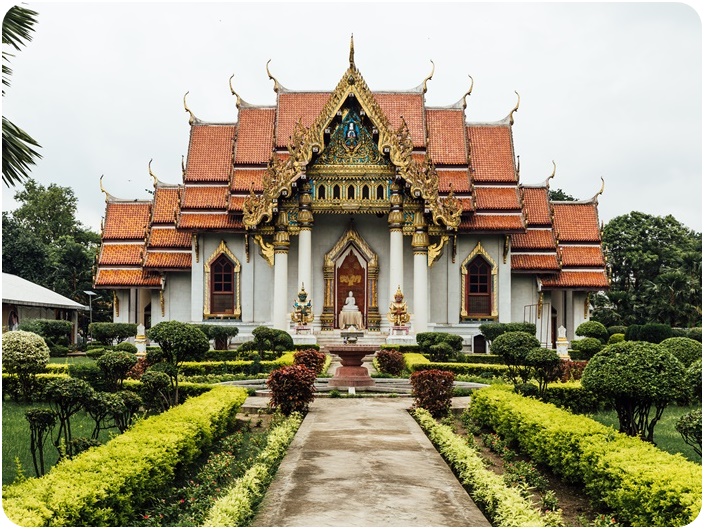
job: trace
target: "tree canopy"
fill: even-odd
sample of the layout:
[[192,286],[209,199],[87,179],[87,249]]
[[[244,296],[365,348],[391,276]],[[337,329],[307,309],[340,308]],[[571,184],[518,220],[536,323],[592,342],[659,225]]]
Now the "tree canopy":
[[628,214],[616,217],[604,226],[603,234],[607,263],[611,273],[611,288],[609,292],[594,299],[595,309],[592,318],[608,326],[612,325],[657,322],[666,323],[674,327],[693,327],[701,325],[702,275],[702,234],[688,228],[670,215],[660,217],[634,211]]

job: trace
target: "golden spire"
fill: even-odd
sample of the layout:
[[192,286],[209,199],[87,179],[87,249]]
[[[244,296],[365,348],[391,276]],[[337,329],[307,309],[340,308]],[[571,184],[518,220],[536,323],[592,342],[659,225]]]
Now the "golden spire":
[[266,64],[266,71],[268,76],[270,80],[274,81],[274,91],[277,93],[281,90],[281,86],[279,82],[272,76],[269,70],[269,64],[271,61],[271,59],[269,59]]
[[350,69],[355,70],[356,70],[356,67],[354,61],[354,47],[353,34],[351,34],[350,47],[349,57]]

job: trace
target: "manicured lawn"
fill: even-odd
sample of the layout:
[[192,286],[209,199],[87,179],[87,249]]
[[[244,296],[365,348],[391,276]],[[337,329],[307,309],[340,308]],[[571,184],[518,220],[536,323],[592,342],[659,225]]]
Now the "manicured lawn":
[[[47,403],[18,403],[5,399],[2,403],[2,485],[10,484],[15,479],[16,473],[16,467],[15,458],[19,457],[25,476],[30,477],[35,475],[30,448],[30,434],[29,425],[24,415],[26,410],[33,407],[49,408]],[[94,421],[84,412],[80,412],[71,419],[71,429],[74,438],[81,437],[90,437],[94,426]],[[58,454],[52,442],[49,438],[44,446],[45,470],[47,471],[57,462]],[[119,433],[116,428],[112,431],[102,431],[99,440],[105,443],[111,435]],[[58,424],[53,431],[58,432]]]
[[80,364],[93,363],[96,361],[90,357],[84,356],[76,356],[74,357],[51,357],[49,362],[53,364]]
[[[701,457],[688,445],[683,440],[681,436],[675,428],[675,424],[680,417],[695,408],[688,406],[671,406],[666,408],[661,419],[658,422],[654,431],[654,441],[657,447],[672,454],[679,453],[691,461],[701,464]],[[604,411],[590,415],[591,418],[605,425],[611,426],[618,430],[619,425],[617,416],[615,411]]]

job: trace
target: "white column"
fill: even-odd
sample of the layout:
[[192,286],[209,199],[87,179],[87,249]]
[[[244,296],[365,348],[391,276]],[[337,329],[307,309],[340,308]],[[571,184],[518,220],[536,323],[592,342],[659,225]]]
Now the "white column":
[[205,291],[210,291],[210,285],[204,284],[204,265],[202,258],[204,253],[201,248],[203,242],[198,234],[192,237],[192,259],[191,282],[191,322],[203,322],[204,299]]
[[414,252],[414,305],[413,309],[414,317],[414,333],[427,332],[428,316],[428,281],[427,250],[425,253],[421,252]]
[[385,305],[391,302],[398,287],[404,292],[403,279],[403,232],[399,229],[390,229],[390,236],[389,269],[389,296]]
[[289,304],[287,295],[288,291],[288,252],[280,251],[282,252],[275,252],[274,261],[274,294],[272,302],[272,321],[274,329],[287,330],[288,326],[287,317]]
[[312,280],[312,230],[309,228],[301,228],[299,233],[298,264],[298,285],[296,285],[296,290],[300,289],[303,284],[309,295],[309,299],[312,299],[312,291],[313,287]]

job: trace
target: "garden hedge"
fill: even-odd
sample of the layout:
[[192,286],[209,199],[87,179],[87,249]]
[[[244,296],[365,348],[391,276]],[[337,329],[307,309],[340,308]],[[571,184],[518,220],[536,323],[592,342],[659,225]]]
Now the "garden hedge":
[[5,513],[12,522],[24,526],[130,526],[139,509],[173,481],[176,470],[193,461],[206,448],[232,426],[237,412],[247,396],[245,389],[220,386],[198,398],[192,399],[162,414],[142,421],[104,445],[89,450],[72,459],[58,464],[42,478],[32,478],[18,484],[3,487],[3,505]]
[[507,486],[500,475],[486,468],[484,461],[478,451],[467,444],[466,440],[456,435],[449,426],[438,424],[428,411],[423,409],[415,409],[412,414],[435,446],[455,472],[461,482],[468,490],[471,497],[494,526],[505,527],[531,526],[536,527],[545,525],[538,510],[534,508],[529,500],[523,497],[518,489]]
[[506,365],[457,363],[447,362],[432,362],[423,355],[418,353],[406,353],[404,356],[404,361],[407,369],[411,372],[432,369],[436,369],[450,371],[456,374],[482,376],[489,374],[489,376],[501,377],[505,375],[508,369]]
[[702,467],[678,455],[672,455],[638,439],[626,436],[595,421],[513,393],[505,387],[491,386],[474,392],[469,414],[479,424],[491,427],[508,441],[517,443],[521,451],[531,457],[534,462],[546,465],[567,481],[583,484],[587,493],[593,500],[614,512],[621,523],[631,526],[682,526],[693,522],[701,510],[702,490]]

